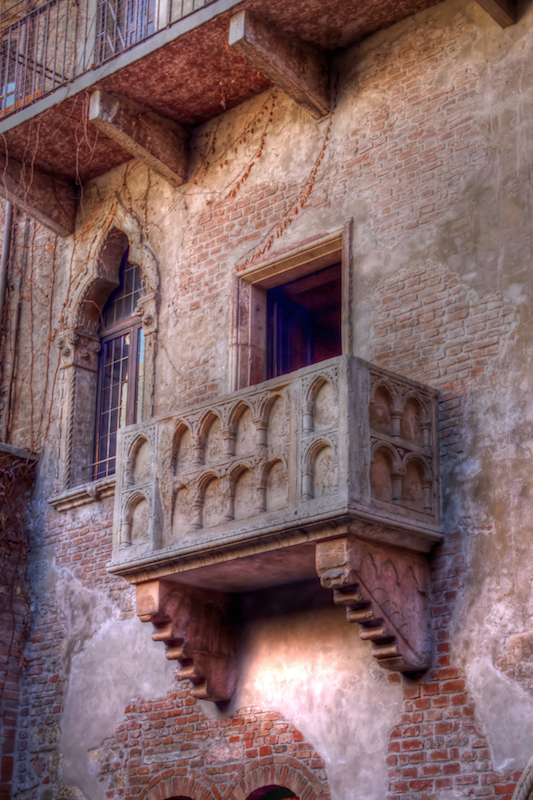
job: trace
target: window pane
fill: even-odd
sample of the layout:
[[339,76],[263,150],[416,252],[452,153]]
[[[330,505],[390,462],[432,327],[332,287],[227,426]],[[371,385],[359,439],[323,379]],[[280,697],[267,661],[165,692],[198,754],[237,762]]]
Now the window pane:
[[144,362],[145,342],[143,328],[139,330],[138,344],[137,367],[137,382],[136,405],[136,410],[135,421],[139,424],[142,420],[142,402],[144,387]]
[[141,293],[142,284],[140,267],[127,261],[129,251],[126,251],[121,264],[119,274],[120,284],[118,288],[112,293],[107,302],[103,312],[104,328],[128,318],[132,316]]

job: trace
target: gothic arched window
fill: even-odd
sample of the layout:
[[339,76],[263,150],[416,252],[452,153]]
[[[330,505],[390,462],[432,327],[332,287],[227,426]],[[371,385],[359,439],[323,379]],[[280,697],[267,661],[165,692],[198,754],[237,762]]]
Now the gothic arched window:
[[123,255],[119,272],[119,285],[109,297],[103,309],[101,326],[99,331],[101,346],[99,358],[95,437],[95,450],[92,479],[99,479],[113,475],[115,471],[117,432],[119,428],[141,421],[144,374],[144,336],[141,317],[134,313],[142,291],[142,279],[140,267],[128,261],[129,247]]

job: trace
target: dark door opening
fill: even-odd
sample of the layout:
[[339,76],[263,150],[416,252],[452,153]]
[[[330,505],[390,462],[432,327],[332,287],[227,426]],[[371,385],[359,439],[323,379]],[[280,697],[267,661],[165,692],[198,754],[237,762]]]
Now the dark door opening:
[[271,785],[256,790],[248,796],[247,800],[284,800],[287,798],[293,798],[299,800],[294,793],[285,788]]
[[267,291],[267,378],[276,377],[341,354],[342,350],[341,335],[341,306],[342,300],[341,277],[341,265],[337,264]]

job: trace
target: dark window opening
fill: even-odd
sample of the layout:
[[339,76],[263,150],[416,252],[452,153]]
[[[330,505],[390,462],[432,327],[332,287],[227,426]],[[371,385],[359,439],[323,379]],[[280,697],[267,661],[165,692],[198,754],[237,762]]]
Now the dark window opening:
[[92,479],[99,479],[115,474],[117,433],[119,428],[140,421],[143,385],[144,340],[140,317],[133,314],[142,290],[140,266],[128,262],[128,249],[121,262],[119,287],[111,294],[102,312],[101,349],[99,360],[97,414],[94,461]]
[[256,790],[248,796],[247,800],[284,800],[287,798],[294,798],[298,800],[293,792],[285,788],[271,785]]
[[341,265],[337,264],[267,291],[267,378],[275,377],[341,354],[341,304],[342,300],[341,277]]

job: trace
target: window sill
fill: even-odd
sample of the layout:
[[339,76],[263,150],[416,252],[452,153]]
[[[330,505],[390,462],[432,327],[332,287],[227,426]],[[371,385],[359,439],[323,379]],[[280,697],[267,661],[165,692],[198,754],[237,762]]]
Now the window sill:
[[87,505],[92,503],[114,495],[115,491],[116,476],[112,476],[78,486],[59,493],[48,499],[48,503],[54,507],[59,512],[70,510],[77,507]]

